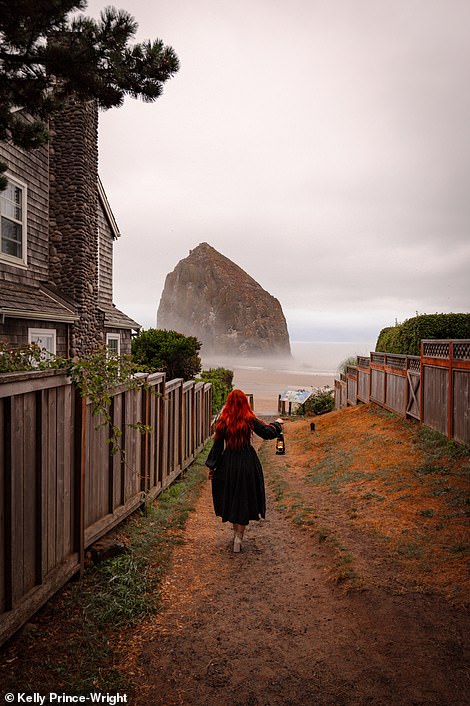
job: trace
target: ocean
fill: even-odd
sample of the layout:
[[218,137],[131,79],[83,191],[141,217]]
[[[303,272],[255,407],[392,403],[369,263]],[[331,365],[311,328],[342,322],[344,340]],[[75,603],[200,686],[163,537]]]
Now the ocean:
[[277,414],[278,395],[289,389],[300,389],[308,387],[321,387],[327,385],[333,388],[339,365],[346,359],[360,355],[368,356],[375,346],[375,342],[317,342],[291,341],[292,359],[256,359],[232,358],[203,359],[203,368],[224,366],[234,371],[233,386],[249,394],[253,394],[255,411],[260,414]]

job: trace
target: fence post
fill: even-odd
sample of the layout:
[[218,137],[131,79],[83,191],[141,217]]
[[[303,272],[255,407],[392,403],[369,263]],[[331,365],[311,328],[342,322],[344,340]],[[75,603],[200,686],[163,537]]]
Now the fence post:
[[424,350],[423,339],[420,342],[420,424],[423,425],[424,405],[424,371],[423,358]]
[[[144,384],[142,391],[142,415],[143,423],[146,428],[141,443],[141,489],[145,494],[149,491],[151,486],[150,479],[150,435],[148,429],[150,425],[150,395],[151,393],[150,386]],[[146,383],[148,380],[148,374],[146,377]]]
[[184,401],[183,388],[184,382],[182,379],[178,388],[178,397],[179,403],[178,418],[177,422],[179,426],[178,435],[178,447],[179,447],[177,459],[177,466],[181,469],[183,468],[184,452],[184,426],[185,418]]
[[4,479],[3,477],[5,502],[4,511],[4,533],[5,537],[4,554],[5,571],[4,582],[4,596],[5,610],[9,611],[13,609],[13,591],[12,587],[13,581],[12,524],[13,520],[12,515],[13,504],[12,489],[12,470],[13,466],[12,457],[12,411],[13,397],[5,398],[3,407],[4,415]]
[[384,354],[383,385],[383,405],[385,406],[387,403],[387,384],[388,380],[387,379],[388,375],[387,370],[387,354]]
[[453,342],[451,339],[449,342],[449,360],[448,383],[448,411],[447,434],[448,438],[451,439],[453,438]]
[[79,391],[75,389],[74,440],[74,462],[73,466],[74,472],[75,499],[74,516],[74,537],[75,549],[78,554],[78,562],[80,565],[80,573],[82,573],[84,568],[85,546],[85,468],[86,456],[85,452],[86,434],[86,398],[81,396]]

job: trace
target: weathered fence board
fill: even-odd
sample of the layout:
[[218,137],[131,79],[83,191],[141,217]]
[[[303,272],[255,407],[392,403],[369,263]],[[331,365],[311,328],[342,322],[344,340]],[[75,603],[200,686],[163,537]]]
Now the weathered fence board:
[[405,415],[406,411],[407,378],[402,375],[390,372],[386,373],[387,382],[385,390],[385,405],[391,410],[399,414]]
[[6,386],[0,385],[0,482],[3,489],[0,502],[0,643],[15,631],[61,585],[80,568],[79,556],[75,549],[74,524],[74,467],[73,463],[74,431],[74,391],[67,377],[54,371],[47,375],[42,374],[29,380],[25,377],[8,375]]
[[362,356],[357,358],[357,399],[365,403],[368,403],[370,398],[370,359]]
[[348,366],[346,370],[346,385],[347,403],[354,405],[357,403],[357,371],[356,367]]
[[155,497],[163,488],[163,476],[162,467],[164,463],[163,445],[165,424],[163,420],[164,418],[163,400],[165,379],[163,374],[158,373],[150,376],[147,380],[146,405],[148,423],[150,430],[146,432],[145,440],[146,448],[144,471],[144,487],[146,492],[151,496]]
[[[112,436],[109,424],[93,414],[90,401],[80,398],[67,376],[61,370],[29,373],[9,374],[0,376],[0,487],[5,491],[0,493],[0,644],[11,635],[59,588],[82,567],[85,548],[117,524],[141,504],[147,494],[154,497],[172,482],[191,461],[210,435],[211,384],[177,381],[166,383],[164,374],[145,376],[146,386],[130,390],[120,387],[114,390],[109,412],[112,422],[123,433],[117,440],[122,449],[115,454],[109,440]],[[145,425],[144,434],[134,425]]]
[[[0,536],[0,568],[3,569],[5,577],[6,563],[6,558],[5,554],[7,541],[6,532],[7,523],[6,522],[6,512],[7,508],[6,499],[6,486],[5,463],[5,436],[4,432],[5,426],[5,421],[4,410],[5,404],[8,404],[5,399],[0,399],[0,450],[3,450],[0,453],[0,488],[4,489],[0,494],[0,528],[3,528],[2,536]],[[0,580],[0,614],[5,612],[6,608],[5,597],[5,580]]]
[[470,437],[470,407],[469,403],[470,397],[470,370],[454,370],[453,377],[453,387],[456,392],[453,399],[453,407],[452,411],[454,421],[453,436],[456,441],[463,443],[469,443]]
[[422,420],[424,424],[444,434],[447,434],[448,414],[448,373],[445,369],[426,365],[422,369],[421,383],[422,405]]
[[370,400],[378,404],[383,405],[385,402],[385,374],[384,370],[377,369],[371,367],[370,375],[371,379],[370,386]]

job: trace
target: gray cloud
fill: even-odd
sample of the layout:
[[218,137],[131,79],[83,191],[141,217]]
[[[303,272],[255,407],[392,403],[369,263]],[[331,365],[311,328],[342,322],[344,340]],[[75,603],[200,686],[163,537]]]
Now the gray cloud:
[[[469,311],[470,135],[470,44],[470,4],[465,0],[244,0],[175,0],[171,5],[137,0],[122,2],[140,23],[139,38],[160,37],[175,48],[181,60],[181,71],[169,82],[161,99],[151,106],[128,100],[123,108],[101,115],[100,172],[123,236],[115,248],[115,302],[147,327],[153,324],[166,273],[199,242],[207,241],[246,270],[282,302],[293,338],[373,340],[379,329],[420,312]],[[92,0],[88,11],[95,13],[102,3]]]

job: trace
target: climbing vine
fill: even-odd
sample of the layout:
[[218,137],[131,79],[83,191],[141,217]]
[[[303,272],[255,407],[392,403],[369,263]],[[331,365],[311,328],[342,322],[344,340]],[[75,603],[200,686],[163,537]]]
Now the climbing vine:
[[[127,389],[146,388],[145,376],[142,375],[142,368],[133,362],[130,356],[120,356],[109,351],[105,345],[86,358],[67,359],[51,354],[33,343],[14,348],[0,342],[0,373],[6,373],[55,369],[63,369],[69,376],[82,397],[87,397],[90,402],[93,416],[99,419],[98,426],[106,426],[110,431],[108,440],[113,454],[118,452],[124,455],[120,442],[123,432],[113,421],[111,414],[111,403],[114,390],[121,385]],[[149,427],[140,422],[127,425],[143,433],[148,431]]]
[[[111,414],[111,405],[113,394],[117,386],[124,386],[128,389],[146,388],[145,376],[141,376],[142,368],[133,362],[130,356],[120,356],[109,351],[106,347],[102,347],[86,358],[69,361],[67,371],[73,383],[79,391],[82,397],[87,397],[91,404],[93,416],[100,418],[99,426],[107,426],[111,432],[108,440],[113,454],[118,453],[125,455],[120,443],[123,432],[121,428],[114,424]],[[142,433],[148,432],[151,428],[140,422],[126,425]]]

